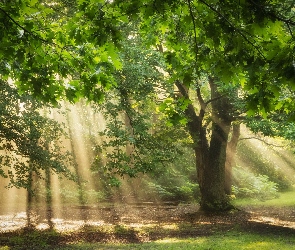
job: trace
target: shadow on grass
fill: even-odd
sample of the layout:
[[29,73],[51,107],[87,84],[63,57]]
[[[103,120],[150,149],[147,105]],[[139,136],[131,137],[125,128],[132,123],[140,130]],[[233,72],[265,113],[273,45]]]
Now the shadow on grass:
[[[5,249],[9,250],[13,249],[17,250],[34,249],[98,249],[91,246],[92,243],[103,244],[107,243],[116,245],[116,247],[107,249],[120,249],[117,244],[134,244],[148,242],[153,242],[170,238],[182,240],[190,239],[194,239],[195,243],[201,238],[209,242],[216,236],[225,236],[232,233],[233,234],[245,235],[249,234],[256,235],[260,237],[268,237],[271,239],[280,236],[284,238],[294,237],[295,233],[295,229],[277,225],[273,225],[263,222],[252,221],[251,214],[240,211],[229,214],[210,215],[201,213],[197,213],[186,215],[177,222],[163,222],[155,224],[138,226],[130,225],[117,224],[105,226],[90,226],[86,225],[77,231],[71,231],[59,232],[55,230],[49,230],[23,229],[11,232],[0,233],[0,250]],[[160,244],[158,250],[164,244]],[[174,247],[178,244],[174,242]]]

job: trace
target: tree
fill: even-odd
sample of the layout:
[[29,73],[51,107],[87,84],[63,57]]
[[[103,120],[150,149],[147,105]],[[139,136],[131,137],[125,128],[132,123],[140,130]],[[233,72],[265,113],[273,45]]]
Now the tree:
[[[140,13],[141,21],[141,34],[150,45],[158,46],[166,58],[166,66],[164,70],[170,74],[170,82],[178,88],[181,98],[188,101],[184,113],[188,120],[188,129],[195,144],[196,159],[200,186],[202,195],[201,207],[205,210],[226,210],[231,208],[224,189],[225,168],[227,143],[230,126],[235,117],[235,109],[232,96],[225,93],[236,86],[243,86],[248,99],[248,114],[258,109],[264,115],[276,106],[279,96],[277,92],[277,86],[271,83],[280,81],[282,88],[293,85],[293,80],[289,73],[288,78],[285,70],[294,68],[291,60],[292,54],[288,53],[284,60],[279,56],[277,57],[269,52],[275,47],[288,51],[292,42],[292,32],[290,19],[285,19],[281,16],[283,7],[274,2],[269,5],[265,2],[256,3],[251,1],[228,3],[217,1],[184,1],[180,2],[168,1],[161,1],[130,2],[126,4],[120,1],[114,1],[114,5],[118,4],[128,14]],[[207,76],[211,92],[211,98],[205,101],[201,93],[202,75]],[[204,115],[208,112],[208,107],[212,108],[211,115],[211,132],[210,143],[207,138]],[[190,94],[190,89],[195,90],[200,109],[198,115],[191,101]],[[283,66],[283,70],[278,71],[276,65],[280,62]],[[170,116],[173,120],[181,114],[175,112]],[[290,12],[291,5],[287,6]],[[179,100],[178,96],[174,100]]]
[[[160,51],[166,60],[162,70],[170,75],[165,79],[170,85],[168,89],[177,87],[179,94],[170,96],[164,103],[168,108],[172,124],[186,116],[188,130],[194,143],[199,180],[202,196],[201,207],[206,210],[226,210],[231,208],[224,190],[224,170],[226,146],[230,127],[236,116],[235,100],[242,95],[247,101],[246,109],[240,109],[238,113],[247,112],[247,115],[262,114],[265,118],[270,111],[280,109],[286,112],[293,112],[294,108],[290,98],[295,85],[294,80],[293,52],[294,44],[293,34],[294,28],[292,1],[259,1],[245,0],[241,1],[195,0],[151,0],[127,1],[119,0],[109,1],[95,0],[89,1],[79,0],[68,18],[65,14],[62,19],[53,15],[50,5],[25,2],[29,7],[20,4],[1,2],[0,9],[4,32],[1,43],[5,45],[1,51],[3,64],[1,75],[6,78],[12,76],[20,90],[28,91],[46,101],[55,101],[64,96],[73,101],[82,96],[97,102],[101,100],[104,91],[116,85],[113,72],[121,67],[117,55],[123,35],[122,28],[132,22],[138,24],[139,30],[136,35],[141,36],[146,45]],[[209,84],[210,94],[205,97],[204,86]],[[198,109],[194,104],[194,98],[199,102]],[[63,6],[64,1],[57,1],[58,6]],[[66,85],[62,80],[71,79]],[[43,12],[37,12],[31,10],[35,8]],[[51,22],[44,23],[42,18]]]
[[18,188],[26,188],[31,193],[33,192],[32,188],[33,176],[44,178],[44,171],[52,171],[59,174],[62,174],[69,178],[73,178],[68,166],[71,162],[70,155],[58,144],[58,139],[66,135],[59,123],[40,114],[42,106],[28,96],[19,96],[16,89],[6,82],[0,80],[0,94],[1,98],[0,105],[0,115],[1,119],[0,124],[0,148],[1,152],[0,159],[0,175],[5,178],[9,178],[10,182],[9,186],[14,186]]
[[[106,121],[106,129],[101,134],[103,143],[97,147],[98,153],[93,168],[97,171],[101,171],[102,167],[108,175],[112,178],[114,184],[119,182],[114,178],[116,174],[120,176],[128,175],[134,177],[137,173],[141,172],[145,173],[150,172],[156,173],[163,166],[174,161],[181,149],[177,149],[176,144],[189,144],[188,134],[180,126],[176,126],[172,130],[170,122],[159,110],[165,110],[167,107],[166,103],[162,103],[161,98],[167,97],[169,94],[164,86],[165,84],[163,73],[159,72],[164,63],[162,55],[155,50],[147,48],[133,30],[126,28],[126,40],[122,41],[122,51],[120,55],[123,64],[122,69],[115,74],[115,78],[118,85],[107,93],[105,102],[95,107],[103,114]],[[133,33],[134,37],[127,37]],[[171,91],[174,92],[172,87]]]

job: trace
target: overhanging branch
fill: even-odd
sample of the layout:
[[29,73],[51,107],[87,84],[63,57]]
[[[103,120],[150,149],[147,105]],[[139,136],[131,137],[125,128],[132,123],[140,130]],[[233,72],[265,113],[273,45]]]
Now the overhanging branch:
[[266,59],[259,47],[255,45],[252,41],[250,41],[244,33],[238,28],[233,25],[222,13],[209,4],[203,0],[198,0],[205,5],[219,16],[227,22],[230,26],[231,27],[241,35],[239,36],[243,36],[241,37],[254,48],[255,48],[259,55],[265,60],[267,60]]
[[206,106],[210,103],[214,101],[218,100],[226,96],[226,94],[222,94],[224,95],[221,95],[217,97],[211,99],[205,102]]
[[198,49],[197,37],[196,30],[196,25],[194,15],[192,10],[191,1],[192,0],[188,0],[188,4],[191,18],[193,23],[194,30],[194,34],[195,50],[195,61],[197,65]]
[[25,32],[29,34],[35,38],[38,38],[36,39],[40,40],[45,43],[49,43],[48,41],[42,38],[33,32],[30,31],[20,24],[13,18],[8,14],[10,13],[7,13],[4,9],[0,7],[0,11],[2,11],[16,26],[20,28]]
[[266,141],[258,137],[252,136],[253,137],[249,137],[239,138],[239,142],[241,140],[246,140],[255,139],[260,141],[269,146],[278,147],[282,148],[286,146],[280,145],[278,145],[266,142]]

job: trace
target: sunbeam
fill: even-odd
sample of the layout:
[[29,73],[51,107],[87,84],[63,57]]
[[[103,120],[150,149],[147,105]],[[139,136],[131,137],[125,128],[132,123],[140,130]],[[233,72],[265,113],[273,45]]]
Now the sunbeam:
[[[54,228],[59,231],[66,230],[75,230],[86,226],[114,225],[118,223],[139,223],[141,214],[147,208],[155,212],[155,218],[157,218],[156,212],[159,206],[167,207],[164,209],[171,209],[169,203],[165,203],[160,196],[163,190],[154,193],[148,183],[153,183],[151,178],[139,173],[136,178],[125,177],[121,179],[121,187],[111,187],[99,172],[93,174],[91,167],[95,156],[93,148],[103,140],[98,133],[106,128],[106,123],[101,114],[82,102],[75,105],[63,103],[61,110],[54,109],[46,113],[50,117],[61,123],[65,124],[67,135],[62,141],[52,142],[64,147],[61,153],[65,154],[69,150],[72,154],[72,164],[69,169],[76,175],[76,181],[61,178],[55,173],[44,170],[43,179],[33,178],[33,185],[36,190],[28,209],[27,191],[20,189],[13,188],[5,189],[8,181],[2,179],[0,212],[1,230],[9,231],[26,226],[28,221],[27,210],[31,211],[36,218],[30,222],[35,228],[40,229]],[[293,155],[284,148],[270,147],[270,139],[257,140],[244,126],[241,131],[241,138],[249,137],[253,139],[242,140],[258,157],[269,163],[271,167],[287,177],[288,181],[294,183],[295,173]],[[176,176],[179,183],[186,182],[180,174],[181,170],[174,166],[168,164],[171,176]],[[255,172],[255,166],[253,166],[242,157],[237,156],[237,164]],[[141,223],[155,223],[152,218]],[[193,159],[186,159],[188,164]],[[269,140],[265,144],[262,140]],[[194,168],[194,162],[191,167]]]

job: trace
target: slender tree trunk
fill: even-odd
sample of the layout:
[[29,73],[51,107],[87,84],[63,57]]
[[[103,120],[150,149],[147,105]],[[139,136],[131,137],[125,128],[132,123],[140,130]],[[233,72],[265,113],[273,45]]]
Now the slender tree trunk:
[[27,227],[29,228],[33,227],[32,220],[32,212],[33,194],[33,173],[30,167],[28,179],[27,196],[27,204],[26,208],[27,218]]
[[230,195],[231,193],[232,181],[232,169],[235,164],[235,160],[234,160],[236,152],[238,141],[240,134],[240,124],[233,124],[232,129],[232,136],[230,141],[228,142],[226,155],[225,174],[225,191],[227,195]]
[[[28,178],[27,197],[27,226],[28,228],[32,228],[33,226],[33,220],[32,216],[33,216],[32,210],[33,202],[33,194],[34,196],[33,189],[33,175],[34,169],[32,157],[30,151],[29,160],[29,169]],[[30,126],[29,143],[36,144],[37,144],[38,139],[40,138],[39,134],[33,124],[32,120],[30,120]],[[34,108],[34,104],[31,108],[33,110]]]
[[52,198],[51,181],[51,177],[50,168],[47,166],[45,170],[45,180],[46,198],[46,216],[47,222],[51,230],[53,228],[52,217]]

